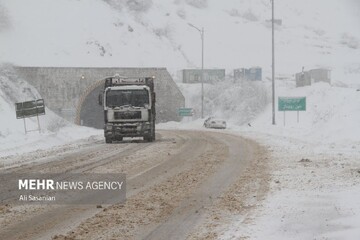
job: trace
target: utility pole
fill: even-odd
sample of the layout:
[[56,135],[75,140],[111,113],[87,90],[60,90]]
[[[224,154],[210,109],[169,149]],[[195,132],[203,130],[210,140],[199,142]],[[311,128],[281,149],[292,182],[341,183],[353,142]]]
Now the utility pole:
[[271,0],[272,4],[272,124],[274,125],[276,124],[275,119],[275,55],[274,38],[274,0]]
[[202,103],[201,110],[201,118],[204,118],[204,28],[202,27],[201,35],[202,43],[202,59],[201,76],[201,105]]
[[202,58],[201,69],[201,118],[204,118],[204,29],[203,27],[200,29],[192,24],[190,23],[188,23],[188,25],[194,28],[199,31],[199,32],[201,36],[202,50],[201,54]]

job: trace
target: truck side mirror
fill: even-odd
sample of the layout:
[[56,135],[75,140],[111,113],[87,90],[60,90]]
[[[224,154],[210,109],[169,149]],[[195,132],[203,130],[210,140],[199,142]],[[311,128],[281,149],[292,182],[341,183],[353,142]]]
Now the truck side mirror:
[[103,95],[101,92],[98,96],[98,104],[102,106],[103,104]]

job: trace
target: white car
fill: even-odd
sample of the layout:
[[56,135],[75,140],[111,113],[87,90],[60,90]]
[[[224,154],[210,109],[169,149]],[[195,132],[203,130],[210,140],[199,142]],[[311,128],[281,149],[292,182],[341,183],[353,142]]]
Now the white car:
[[210,128],[225,129],[226,127],[226,121],[221,119],[210,117],[205,120],[204,125],[206,128]]

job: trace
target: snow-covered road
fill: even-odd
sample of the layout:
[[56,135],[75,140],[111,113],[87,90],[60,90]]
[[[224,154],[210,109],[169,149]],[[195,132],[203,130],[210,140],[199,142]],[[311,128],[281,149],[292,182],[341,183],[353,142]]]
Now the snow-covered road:
[[[231,200],[232,187],[236,186],[241,188],[244,179],[251,180],[253,175],[258,179],[267,175],[259,176],[256,172],[262,173],[266,171],[263,165],[260,169],[256,165],[263,161],[261,149],[257,144],[237,136],[216,132],[192,131],[159,131],[158,140],[154,143],[150,143],[126,141],[119,144],[105,144],[101,141],[94,141],[91,148],[86,144],[76,150],[65,150],[54,157],[50,155],[46,162],[46,157],[40,162],[25,161],[26,165],[10,167],[2,170],[8,172],[64,172],[117,173],[121,172],[127,174],[127,203],[111,205],[98,208],[93,205],[74,206],[54,205],[28,205],[16,206],[10,203],[1,208],[0,235],[6,239],[130,239],[182,239],[198,235],[198,227],[205,219],[206,214],[211,212],[217,204],[231,204],[234,208],[242,209],[242,203],[250,201],[253,197],[253,191],[259,192],[258,196],[264,196],[268,188],[249,189],[240,197],[241,201],[235,202]],[[250,183],[246,180],[244,184]]]

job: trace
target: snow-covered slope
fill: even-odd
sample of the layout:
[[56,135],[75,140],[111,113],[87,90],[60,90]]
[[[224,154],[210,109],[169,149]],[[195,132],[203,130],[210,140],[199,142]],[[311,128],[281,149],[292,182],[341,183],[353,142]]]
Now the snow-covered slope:
[[[189,27],[188,22],[205,29],[205,67],[230,69],[238,67],[257,65],[262,66],[269,78],[271,62],[271,30],[268,21],[271,16],[271,5],[269,0],[173,0],[169,1],[157,0],[66,0],[62,1],[50,0],[34,0],[30,2],[22,0],[0,0],[1,19],[0,32],[0,60],[21,65],[58,66],[159,66],[169,68],[173,71],[188,67],[200,67],[200,36],[196,29]],[[349,84],[358,84],[357,79],[360,73],[360,65],[358,58],[360,51],[360,3],[355,0],[302,0],[277,0],[275,4],[275,16],[283,22],[276,30],[276,68],[279,73],[293,74],[302,68],[327,67],[332,69],[334,81]]]
[[[259,114],[263,112],[269,101],[268,84],[261,82],[253,82],[233,83],[233,81],[225,81],[225,82],[214,84],[204,84],[204,117],[211,116],[227,119],[231,123],[239,125],[253,121]],[[192,107],[195,111],[194,119],[201,116],[201,84],[187,84],[177,83],[180,89],[184,95],[186,107]]]
[[[15,108],[15,103],[18,102],[28,101],[41,98],[38,92],[30,85],[22,79],[18,78],[10,66],[0,66],[0,155],[1,157],[13,154],[18,154],[29,151],[33,151],[39,149],[43,149],[77,140],[101,133],[101,131],[84,127],[76,126],[59,117],[46,107],[46,114],[39,117],[41,132],[36,131],[25,134],[24,127],[24,121],[21,119],[16,119]],[[34,130],[38,129],[38,125],[36,117],[26,118],[26,124],[27,130]],[[4,164],[3,159],[0,164]]]
[[299,97],[303,96],[307,96],[307,108],[305,112],[299,112],[299,122],[297,122],[297,112],[286,112],[284,117],[284,112],[276,112],[276,126],[271,125],[272,123],[270,106],[259,116],[252,123],[251,131],[256,131],[273,135],[299,139],[305,142],[313,143],[315,148],[320,146],[338,147],[355,150],[360,143],[360,130],[359,126],[360,118],[360,92],[352,88],[344,88],[332,86],[326,83],[318,83],[311,86],[291,89],[285,88],[279,88],[277,93],[281,96],[295,96]]
[[[247,88],[229,85],[205,86],[205,104],[209,114],[222,115],[234,123],[241,124],[251,121],[254,126],[267,125],[270,114],[269,109],[255,121],[257,114],[263,111],[269,97],[270,86],[267,80],[270,76],[271,56],[271,29],[268,21],[271,16],[271,3],[267,0],[175,0],[171,1],[153,0],[34,0],[30,2],[22,0],[0,0],[1,26],[0,31],[0,62],[11,62],[20,65],[57,66],[159,66],[169,68],[174,72],[183,68],[200,66],[200,36],[196,29],[189,27],[188,22],[205,29],[205,67],[219,67],[228,69],[257,65],[263,67],[265,83],[261,86]],[[282,21],[282,25],[276,27],[276,74],[290,78],[304,66],[305,70],[316,67],[326,67],[332,70],[332,87],[321,85],[293,90],[293,86],[279,81],[277,94],[282,95],[297,94],[308,96],[309,111],[301,114],[301,123],[288,131],[297,131],[303,134],[319,131],[318,138],[329,129],[345,134],[342,128],[350,126],[347,131],[351,134],[359,115],[357,95],[355,88],[360,88],[360,3],[355,0],[302,0],[276,0],[275,5],[275,16]],[[188,101],[199,112],[200,101],[198,85],[180,85]],[[346,124],[338,125],[340,121],[350,121]],[[281,125],[282,116],[278,114],[278,121]],[[345,86],[354,88],[345,89],[336,86]],[[288,113],[289,125],[292,116]],[[306,131],[296,130],[298,126]],[[346,115],[349,111],[354,115]]]
[[[267,0],[178,0],[170,1],[150,0],[146,1],[136,0],[34,0],[30,3],[24,0],[0,1],[1,22],[0,29],[0,61],[12,62],[19,65],[60,66],[163,66],[175,71],[187,67],[198,67],[200,63],[200,34],[187,23],[205,28],[205,67],[220,67],[228,69],[258,65],[264,68],[264,84],[256,87],[233,86],[225,84],[215,86],[205,85],[205,115],[220,115],[236,124],[268,122],[269,110],[254,122],[254,118],[263,111],[269,98],[270,85],[266,80],[270,77],[271,55],[271,29],[268,21],[271,16],[271,3]],[[276,74],[290,78],[304,66],[305,70],[315,67],[326,67],[332,69],[332,86],[360,87],[360,3],[355,0],[320,0],[316,1],[279,0],[275,2],[275,17],[282,20],[282,25],[276,27]],[[340,121],[357,121],[357,117],[338,118],[351,112],[358,117],[357,96],[354,88],[348,90],[329,86],[318,86],[299,89],[293,89],[293,85],[278,81],[277,86],[279,95],[299,94],[309,97],[309,111],[301,115],[301,126],[311,133],[313,127],[320,131],[318,126],[331,123],[321,128],[341,129],[347,125],[336,125]],[[194,107],[200,113],[200,86],[182,84],[182,89],[189,107]],[[313,118],[321,119],[321,125]],[[282,120],[278,113],[278,124]]]

